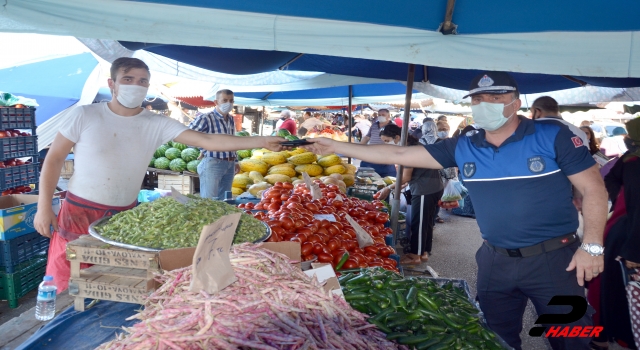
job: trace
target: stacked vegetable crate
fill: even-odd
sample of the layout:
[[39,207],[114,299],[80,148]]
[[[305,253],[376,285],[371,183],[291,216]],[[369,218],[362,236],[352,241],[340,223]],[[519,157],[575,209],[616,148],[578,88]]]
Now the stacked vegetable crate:
[[[38,150],[36,130],[35,108],[31,107],[21,108],[6,108],[0,108],[0,191],[2,191],[2,195],[37,192],[37,186],[39,177]],[[29,185],[36,184],[36,191],[32,191]],[[28,160],[22,160],[25,158],[31,158]]]
[[[144,299],[155,287],[153,276],[159,269],[157,253],[134,250],[109,245],[88,235],[83,236],[67,244],[66,256],[71,264],[71,278],[69,282],[69,294],[75,297],[75,310],[84,312],[84,299],[88,298],[142,304]],[[81,263],[95,264],[89,268],[81,269]]]
[[0,300],[8,300],[10,308],[16,308],[18,305],[18,299],[37,287],[45,273],[49,243],[49,239],[36,232],[32,232],[8,240],[0,241]]
[[[3,195],[8,195],[22,193],[37,193],[39,175],[38,152],[36,129],[35,108],[31,107],[22,108],[4,107],[0,109],[0,166],[0,190]],[[8,300],[10,308],[18,307],[18,299],[37,287],[45,273],[49,243],[49,239],[40,235],[34,231],[27,231],[2,237],[6,240],[0,240],[0,300]],[[23,162],[17,158],[31,158]],[[36,187],[35,192],[30,188],[33,183]]]

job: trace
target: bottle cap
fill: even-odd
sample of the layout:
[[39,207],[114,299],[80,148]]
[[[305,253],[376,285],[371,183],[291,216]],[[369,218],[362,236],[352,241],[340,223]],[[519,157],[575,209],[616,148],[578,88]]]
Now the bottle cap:
[[44,276],[43,281],[53,281],[53,276],[52,276],[46,275],[48,276]]

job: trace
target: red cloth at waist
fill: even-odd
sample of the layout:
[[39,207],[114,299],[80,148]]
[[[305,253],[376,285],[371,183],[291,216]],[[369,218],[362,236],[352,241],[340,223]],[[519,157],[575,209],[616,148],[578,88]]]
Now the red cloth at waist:
[[88,234],[88,228],[90,224],[106,216],[110,216],[122,211],[130,209],[136,206],[137,200],[128,206],[122,207],[108,206],[83,199],[68,192],[66,197],[62,205],[58,218],[58,234],[67,241],[72,241],[80,237],[81,235]]

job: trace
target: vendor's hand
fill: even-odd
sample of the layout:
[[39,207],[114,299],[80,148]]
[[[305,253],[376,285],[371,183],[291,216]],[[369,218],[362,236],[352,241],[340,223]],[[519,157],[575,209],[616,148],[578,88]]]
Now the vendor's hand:
[[238,174],[240,172],[240,168],[239,163],[235,163],[234,170],[234,174]]
[[377,194],[379,194],[378,200],[384,200],[390,195],[391,191],[391,189],[387,187],[384,187],[384,188],[377,192]]
[[35,216],[34,221],[34,227],[38,233],[45,237],[51,238],[52,233],[50,227],[53,226],[54,230],[58,231],[57,217],[50,206],[43,209],[38,209]]
[[578,249],[574,255],[566,271],[571,271],[576,268],[577,280],[579,285],[583,286],[585,280],[589,281],[598,276],[604,269],[604,255],[596,256],[592,256],[582,249]]
[[640,268],[640,263],[630,262],[632,261],[625,260],[625,263],[626,267],[631,269],[636,268]]
[[201,152],[198,157],[197,160],[200,160],[204,158],[205,154],[202,152]]
[[271,136],[264,136],[263,138],[262,136],[263,142],[263,148],[265,148],[270,150],[276,152],[283,150],[285,148],[279,143],[287,141],[283,137]]
[[302,146],[302,148],[314,153],[322,155],[328,155],[326,154],[336,153],[336,147],[338,142],[328,138],[321,137],[319,138],[310,138],[306,140],[314,144]]

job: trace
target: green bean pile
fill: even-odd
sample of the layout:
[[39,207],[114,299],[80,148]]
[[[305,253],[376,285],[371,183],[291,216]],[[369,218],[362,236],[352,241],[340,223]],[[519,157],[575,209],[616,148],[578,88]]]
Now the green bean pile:
[[[152,202],[144,203],[132,209],[116,214],[105,224],[95,228],[99,234],[109,239],[119,242],[138,246],[162,249],[193,247],[197,246],[203,226],[213,223],[224,215],[241,212],[243,211],[223,202],[200,198],[194,198],[186,204],[182,204],[171,197],[164,197]],[[249,215],[242,213],[233,242],[235,244],[255,241],[266,235],[266,227],[258,220]]]

